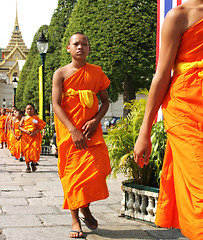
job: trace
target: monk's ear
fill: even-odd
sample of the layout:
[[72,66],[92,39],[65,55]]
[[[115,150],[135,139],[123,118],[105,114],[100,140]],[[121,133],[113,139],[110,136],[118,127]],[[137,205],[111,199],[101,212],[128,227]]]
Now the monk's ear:
[[70,46],[68,44],[67,46],[66,49],[67,47],[67,52],[70,52]]

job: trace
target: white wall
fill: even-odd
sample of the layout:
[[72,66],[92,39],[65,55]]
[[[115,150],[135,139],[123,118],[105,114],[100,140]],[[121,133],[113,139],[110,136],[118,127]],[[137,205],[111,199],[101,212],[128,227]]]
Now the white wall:
[[106,119],[110,120],[114,117],[122,117],[123,115],[123,96],[121,93],[118,98],[118,101],[111,103],[110,104],[109,108],[106,114],[102,120],[101,123],[102,123],[102,125],[105,120]]
[[11,84],[4,84],[2,80],[0,80],[0,106],[2,109],[3,105],[2,101],[4,97],[6,101],[6,105],[5,107],[7,108],[11,108],[13,104],[13,89]]

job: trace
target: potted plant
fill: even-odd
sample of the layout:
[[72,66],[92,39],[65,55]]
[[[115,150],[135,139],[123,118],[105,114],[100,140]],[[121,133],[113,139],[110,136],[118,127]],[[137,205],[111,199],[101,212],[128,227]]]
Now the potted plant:
[[[166,133],[164,128],[163,121],[154,124],[151,136],[152,146],[152,150],[148,165],[141,168],[135,163],[133,156],[133,151],[135,142],[138,136],[144,115],[146,103],[146,99],[142,99],[138,100],[134,100],[129,103],[125,104],[125,107],[130,110],[129,114],[124,118],[121,119],[117,125],[109,129],[108,134],[105,139],[107,146],[108,146],[112,169],[112,173],[115,177],[118,172],[123,172],[128,179],[122,183],[122,189],[124,192],[124,198],[121,204],[122,204],[121,214],[128,217],[136,218],[152,222],[155,220],[156,204],[158,199],[159,183],[166,142]],[[146,90],[144,93],[147,94]]]
[[51,140],[53,139],[53,134],[54,132],[52,126],[48,125],[46,125],[45,128],[45,132],[44,136],[42,140],[42,144],[41,153],[43,155],[50,155],[52,152]]

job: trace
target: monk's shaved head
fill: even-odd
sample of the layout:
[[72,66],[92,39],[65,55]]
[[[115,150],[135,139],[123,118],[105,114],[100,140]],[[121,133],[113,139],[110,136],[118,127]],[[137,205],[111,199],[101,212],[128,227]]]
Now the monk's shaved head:
[[77,32],[72,35],[71,36],[69,39],[68,44],[70,45],[71,40],[74,35],[83,35],[87,40],[89,44],[89,39],[88,38],[84,33],[80,32]]

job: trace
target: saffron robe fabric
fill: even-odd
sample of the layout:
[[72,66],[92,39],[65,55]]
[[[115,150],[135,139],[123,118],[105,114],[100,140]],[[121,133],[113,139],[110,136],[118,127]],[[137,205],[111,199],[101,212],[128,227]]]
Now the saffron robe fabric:
[[[103,134],[101,124],[99,124],[95,132],[87,142],[88,148],[85,150],[80,150],[76,148],[72,140],[70,132],[68,130],[55,115],[55,122],[58,151],[58,170],[64,193],[64,199],[63,208],[73,210],[95,201],[107,198],[109,195],[106,183],[106,177],[111,171],[110,163],[107,146],[106,145],[103,138]],[[87,63],[63,82],[63,96],[61,105],[71,122],[82,132],[82,126],[96,115],[98,111],[98,99],[96,95],[99,91],[107,88],[111,82],[105,75],[99,66],[98,66]],[[82,90],[92,92],[91,97],[93,97],[93,104],[90,109],[81,102],[79,94],[70,95],[65,93],[69,92],[69,89],[73,89],[71,92],[77,91],[81,93]]]
[[[21,139],[22,143],[22,150],[23,154],[25,157],[25,162],[38,162],[40,157],[41,151],[41,133],[39,132],[34,136],[30,136],[27,134],[23,132],[22,135]],[[25,120],[22,127],[23,128],[28,131],[31,132],[33,132],[37,130],[37,129],[41,130],[45,127],[46,123],[43,121],[37,116],[31,116]]]
[[[175,71],[171,79],[171,83],[170,88],[164,101],[162,107],[163,108],[164,120],[168,138],[162,172],[160,190],[155,223],[159,226],[168,228],[171,227],[180,228],[183,234],[190,239],[195,240],[203,240],[203,73],[203,18],[183,34],[174,67]],[[179,68],[185,63],[195,63],[195,67],[191,67],[186,70]]]
[[10,151],[12,155],[18,159],[21,157],[22,149],[22,143],[21,138],[18,140],[14,137],[16,136],[18,137],[22,135],[22,132],[18,129],[20,121],[18,121],[14,123],[14,130],[15,136],[14,135],[12,132],[12,137],[11,142],[12,142]]
[[6,115],[2,115],[1,117],[0,115],[0,143],[6,142],[6,137],[5,128],[5,124],[7,116]]
[[10,130],[11,120],[11,116],[8,116],[6,130],[6,139],[7,147],[10,151]]

